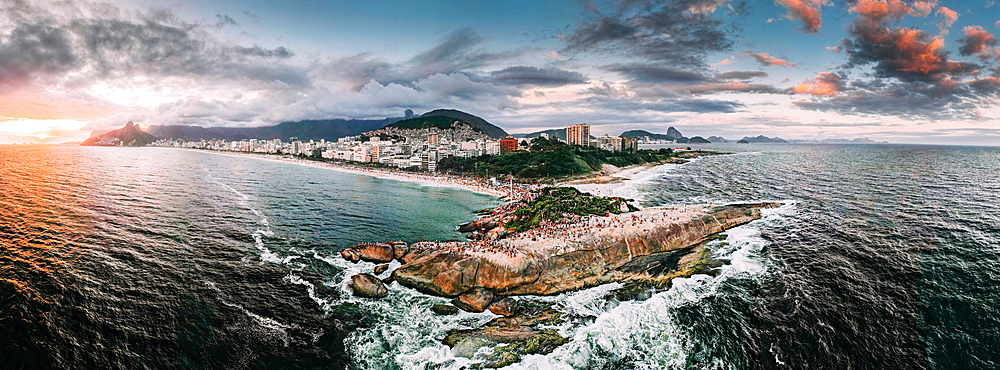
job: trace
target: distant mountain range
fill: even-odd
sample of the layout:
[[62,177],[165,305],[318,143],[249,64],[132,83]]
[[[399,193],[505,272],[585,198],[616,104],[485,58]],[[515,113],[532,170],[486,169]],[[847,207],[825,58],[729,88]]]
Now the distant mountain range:
[[157,139],[154,136],[140,129],[139,126],[130,121],[123,128],[104,133],[96,136],[92,136],[80,144],[82,146],[124,146],[139,147],[147,145]]
[[795,143],[809,143],[832,144],[890,144],[886,141],[878,141],[872,140],[866,137],[861,138],[849,139],[835,139],[813,140],[789,140],[790,142]]
[[642,130],[634,130],[626,131],[618,136],[622,137],[635,139],[641,137],[648,137],[653,140],[673,140],[682,139],[685,137],[678,130],[673,127],[669,127],[666,134],[658,134],[652,133],[648,131]]
[[[251,127],[209,127],[174,125],[154,126],[149,127],[149,133],[161,139],[176,139],[191,141],[216,139],[229,141],[255,139],[269,140],[274,139],[288,140],[293,137],[303,141],[324,139],[330,141],[336,140],[343,137],[360,135],[365,132],[377,130],[405,119],[401,117],[392,117],[379,120],[338,119],[326,120],[308,120],[293,122],[286,122],[271,126]],[[508,135],[504,130],[480,118],[464,112],[448,109],[440,109],[426,113],[415,119],[427,117],[445,117],[466,122],[493,138],[501,138]]]
[[149,132],[156,137],[166,139],[178,139],[187,141],[208,140],[214,139],[230,141],[238,140],[259,139],[265,140],[278,139],[286,141],[293,137],[306,141],[323,139],[330,140],[335,140],[342,137],[358,135],[364,132],[378,129],[401,120],[403,118],[388,118],[380,120],[346,120],[342,119],[326,120],[309,120],[294,122],[286,122],[272,126],[250,127],[208,127],[175,125],[165,126],[149,126]]
[[785,140],[778,137],[770,138],[763,135],[760,135],[756,137],[745,137],[739,141],[741,142],[754,143],[790,143]]

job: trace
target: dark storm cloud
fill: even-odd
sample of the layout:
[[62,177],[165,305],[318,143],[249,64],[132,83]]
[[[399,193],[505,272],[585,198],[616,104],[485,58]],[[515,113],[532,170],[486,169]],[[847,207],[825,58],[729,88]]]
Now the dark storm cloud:
[[211,41],[194,25],[184,23],[175,25],[150,21],[138,22],[123,20],[76,20],[68,28],[82,39],[85,56],[102,76],[124,76],[140,73],[157,76],[178,76],[191,74],[206,77],[227,78],[238,76],[264,82],[278,82],[294,86],[305,86],[310,83],[304,73],[283,65],[267,63],[266,59],[285,59],[295,55],[286,48],[266,49],[259,46],[248,47],[219,45]]
[[76,67],[78,63],[78,59],[74,53],[69,39],[66,33],[60,29],[47,24],[26,24],[22,23],[13,30],[5,43],[0,44],[0,86],[21,84],[39,74],[51,75],[60,74]]
[[629,57],[674,66],[702,66],[707,53],[731,49],[733,43],[723,29],[723,22],[712,15],[715,8],[722,5],[724,1],[702,1],[669,1],[664,4],[655,4],[649,1],[625,1],[618,4],[619,11],[612,15],[602,14],[593,8],[591,17],[577,25],[565,39],[564,53],[593,52]]
[[416,55],[407,62],[408,66],[405,78],[412,80],[423,78],[436,74],[444,74],[467,71],[471,69],[485,66],[520,55],[524,51],[514,51],[493,53],[484,51],[476,48],[484,41],[472,28],[467,27],[456,31],[449,35],[438,44],[426,51]]
[[556,87],[574,84],[580,84],[587,83],[587,79],[584,75],[580,73],[557,68],[540,68],[528,66],[513,66],[496,71],[490,72],[488,80],[492,82],[508,85],[548,87]]
[[982,99],[972,94],[968,87],[960,86],[946,89],[930,83],[896,83],[878,88],[869,88],[863,83],[853,83],[851,91],[847,94],[840,94],[827,98],[817,98],[795,102],[794,105],[800,108],[819,111],[835,112],[846,115],[888,115],[900,117],[905,119],[924,120],[968,119],[973,117],[973,112],[984,103]]
[[691,83],[702,82],[708,80],[702,73],[693,71],[646,64],[615,64],[602,67],[604,70],[619,73],[637,82],[662,83],[666,82],[681,83]]
[[283,47],[279,47],[274,49],[266,49],[256,45],[252,47],[233,46],[231,50],[239,54],[246,56],[253,56],[267,58],[275,57],[276,58],[290,58],[295,54]]
[[762,77],[766,77],[769,75],[765,72],[761,71],[731,71],[729,72],[724,72],[713,77],[717,80],[746,80],[754,78]]

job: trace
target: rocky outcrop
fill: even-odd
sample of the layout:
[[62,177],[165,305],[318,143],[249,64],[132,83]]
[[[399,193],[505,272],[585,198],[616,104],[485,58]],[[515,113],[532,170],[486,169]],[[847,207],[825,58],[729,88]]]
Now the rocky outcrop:
[[354,295],[365,298],[385,298],[388,294],[388,290],[381,280],[370,274],[359,274],[353,276],[351,285]]
[[395,253],[393,245],[389,243],[362,243],[347,249],[341,252],[342,257],[352,262],[356,263],[359,261],[363,261],[377,263],[387,263],[392,261],[395,257]]
[[551,352],[557,347],[568,342],[567,338],[560,336],[555,330],[538,328],[542,325],[557,325],[563,322],[562,314],[548,307],[533,306],[512,317],[502,317],[492,320],[480,328],[470,329],[453,329],[448,332],[442,342],[453,349],[455,356],[473,358],[481,347],[502,344],[495,347],[491,353],[482,357],[474,357],[483,361],[473,367],[497,368],[507,366],[517,362],[524,356],[530,354],[546,354]]
[[569,252],[547,256],[527,255],[516,265],[499,264],[488,258],[474,255],[451,253],[428,253],[406,261],[404,265],[393,272],[394,279],[402,285],[416,289],[427,294],[449,297],[456,297],[480,288],[504,295],[548,295],[578,290],[607,283],[627,281],[636,277],[637,273],[626,269],[618,269],[638,257],[676,251],[702,243],[710,235],[744,224],[761,217],[760,208],[776,207],[781,204],[769,203],[719,206],[686,223],[665,225],[642,235],[628,235],[602,242],[597,245],[579,247]]
[[472,292],[461,295],[452,301],[453,305],[465,311],[470,312],[477,313],[484,312],[489,307],[493,300],[494,296],[491,291],[481,288],[475,288]]
[[438,315],[453,315],[457,313],[459,309],[452,305],[437,304],[431,307],[431,311]]
[[490,304],[488,308],[490,312],[495,314],[509,317],[514,315],[516,311],[517,307],[517,301],[510,297],[507,297],[497,300]]
[[385,264],[377,266],[372,270],[375,275],[379,275],[383,273],[388,270],[389,266],[388,264]]

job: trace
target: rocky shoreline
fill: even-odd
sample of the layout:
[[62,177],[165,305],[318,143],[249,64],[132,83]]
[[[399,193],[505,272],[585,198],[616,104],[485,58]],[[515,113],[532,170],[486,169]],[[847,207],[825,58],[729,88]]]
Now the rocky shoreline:
[[623,287],[614,293],[622,300],[635,298],[650,288],[666,288],[672,279],[710,271],[719,265],[711,260],[709,250],[702,245],[718,233],[750,222],[761,217],[761,209],[779,207],[779,203],[753,203],[747,204],[652,207],[637,211],[624,210],[619,214],[577,216],[566,214],[566,219],[555,222],[544,222],[534,229],[518,233],[505,228],[520,206],[514,205],[502,212],[482,212],[483,218],[462,226],[462,230],[487,240],[441,242],[422,241],[410,244],[403,242],[362,243],[344,250],[341,257],[353,262],[364,261],[382,264],[396,260],[403,264],[382,281],[370,274],[359,274],[352,278],[351,287],[357,296],[369,298],[386,297],[387,290],[384,284],[395,282],[429,295],[452,298],[451,304],[434,306],[435,314],[453,314],[461,310],[469,312],[489,311],[500,316],[482,327],[452,331],[441,341],[451,347],[456,356],[471,357],[482,346],[497,346],[479,365],[485,367],[501,367],[517,361],[525,354],[545,354],[567,341],[556,332],[538,327],[552,325],[562,319],[561,315],[550,308],[520,304],[517,296],[550,295],[579,290],[609,283],[622,283]]

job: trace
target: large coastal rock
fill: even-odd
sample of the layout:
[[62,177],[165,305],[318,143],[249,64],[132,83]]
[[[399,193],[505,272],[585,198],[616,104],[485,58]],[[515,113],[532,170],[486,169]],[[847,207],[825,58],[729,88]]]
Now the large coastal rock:
[[522,256],[514,263],[504,263],[480,254],[454,253],[425,253],[415,257],[393,272],[394,279],[401,284],[431,295],[454,297],[482,288],[503,295],[549,295],[578,290],[607,283],[626,281],[636,277],[636,273],[622,267],[638,257],[678,251],[702,243],[710,235],[744,224],[761,217],[760,209],[780,206],[774,203],[716,206],[684,223],[665,224],[639,235],[623,235],[588,246],[578,246],[567,251],[554,251],[549,254],[530,254]]
[[392,261],[395,257],[394,245],[388,243],[362,243],[347,249],[341,252],[342,257],[352,262],[356,263],[360,260],[376,263],[387,263]]

